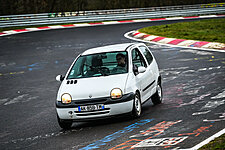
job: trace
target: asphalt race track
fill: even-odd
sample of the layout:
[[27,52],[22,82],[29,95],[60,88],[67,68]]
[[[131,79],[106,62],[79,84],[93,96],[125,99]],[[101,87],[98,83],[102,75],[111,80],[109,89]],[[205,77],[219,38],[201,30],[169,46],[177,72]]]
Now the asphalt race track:
[[26,33],[2,37],[0,37],[0,129],[0,149],[74,149],[109,149],[113,150],[124,149],[184,149],[193,147],[213,135],[225,128],[225,53],[208,51],[203,51],[186,48],[172,47],[153,44],[147,44],[153,52],[158,62],[163,81],[164,103],[154,107],[150,101],[144,104],[141,118],[133,120],[128,117],[116,118],[91,122],[86,122],[74,123],[71,130],[64,131],[58,125],[56,117],[55,104],[56,94],[60,83],[54,79],[59,74],[64,75],[76,56],[80,53],[89,48],[118,43],[133,42],[123,36],[126,32],[147,26],[173,23],[179,21],[158,21],[160,22],[136,23],[86,27],[44,31]]

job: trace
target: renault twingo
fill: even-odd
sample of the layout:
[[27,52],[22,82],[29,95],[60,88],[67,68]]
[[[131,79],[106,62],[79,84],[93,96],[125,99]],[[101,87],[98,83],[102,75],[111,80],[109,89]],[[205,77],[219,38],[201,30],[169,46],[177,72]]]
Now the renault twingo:
[[156,60],[147,46],[143,43],[127,43],[123,44],[119,44],[89,49],[85,51],[76,58],[69,69],[65,76],[59,75],[55,79],[62,82],[57,95],[56,106],[58,122],[61,128],[69,129],[74,121],[82,121],[100,119],[129,113],[135,118],[140,117],[142,110],[142,104],[148,100],[151,99],[154,105],[162,103],[162,93],[161,78]]

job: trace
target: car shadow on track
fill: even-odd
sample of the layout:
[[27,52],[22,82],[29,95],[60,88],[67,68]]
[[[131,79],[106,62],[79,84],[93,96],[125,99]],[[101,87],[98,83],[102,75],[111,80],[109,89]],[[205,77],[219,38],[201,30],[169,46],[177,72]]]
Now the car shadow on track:
[[104,119],[95,120],[91,121],[83,122],[74,122],[71,129],[75,129],[78,130],[82,128],[86,128],[90,127],[101,126],[112,124],[118,123],[125,122],[133,120],[133,118],[129,115],[124,115],[116,117],[115,117]]

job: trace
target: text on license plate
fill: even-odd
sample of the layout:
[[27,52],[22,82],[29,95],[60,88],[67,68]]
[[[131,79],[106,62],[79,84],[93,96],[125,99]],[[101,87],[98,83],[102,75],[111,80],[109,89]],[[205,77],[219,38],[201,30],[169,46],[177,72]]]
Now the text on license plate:
[[89,111],[100,110],[104,109],[104,104],[98,104],[96,105],[92,105],[82,106],[78,106],[78,111]]

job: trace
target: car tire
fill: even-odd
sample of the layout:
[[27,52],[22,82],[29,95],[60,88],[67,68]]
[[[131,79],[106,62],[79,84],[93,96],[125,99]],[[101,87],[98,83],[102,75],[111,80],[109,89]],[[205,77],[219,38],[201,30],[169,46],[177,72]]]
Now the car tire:
[[142,109],[140,97],[138,94],[135,94],[134,99],[133,107],[132,116],[135,118],[139,118],[141,115]]
[[162,103],[163,94],[162,91],[162,87],[160,82],[158,82],[156,89],[156,93],[152,95],[151,100],[152,98],[152,103],[155,105]]
[[58,115],[57,116],[58,123],[60,127],[66,130],[71,128],[72,124],[72,121],[67,121],[60,119]]

